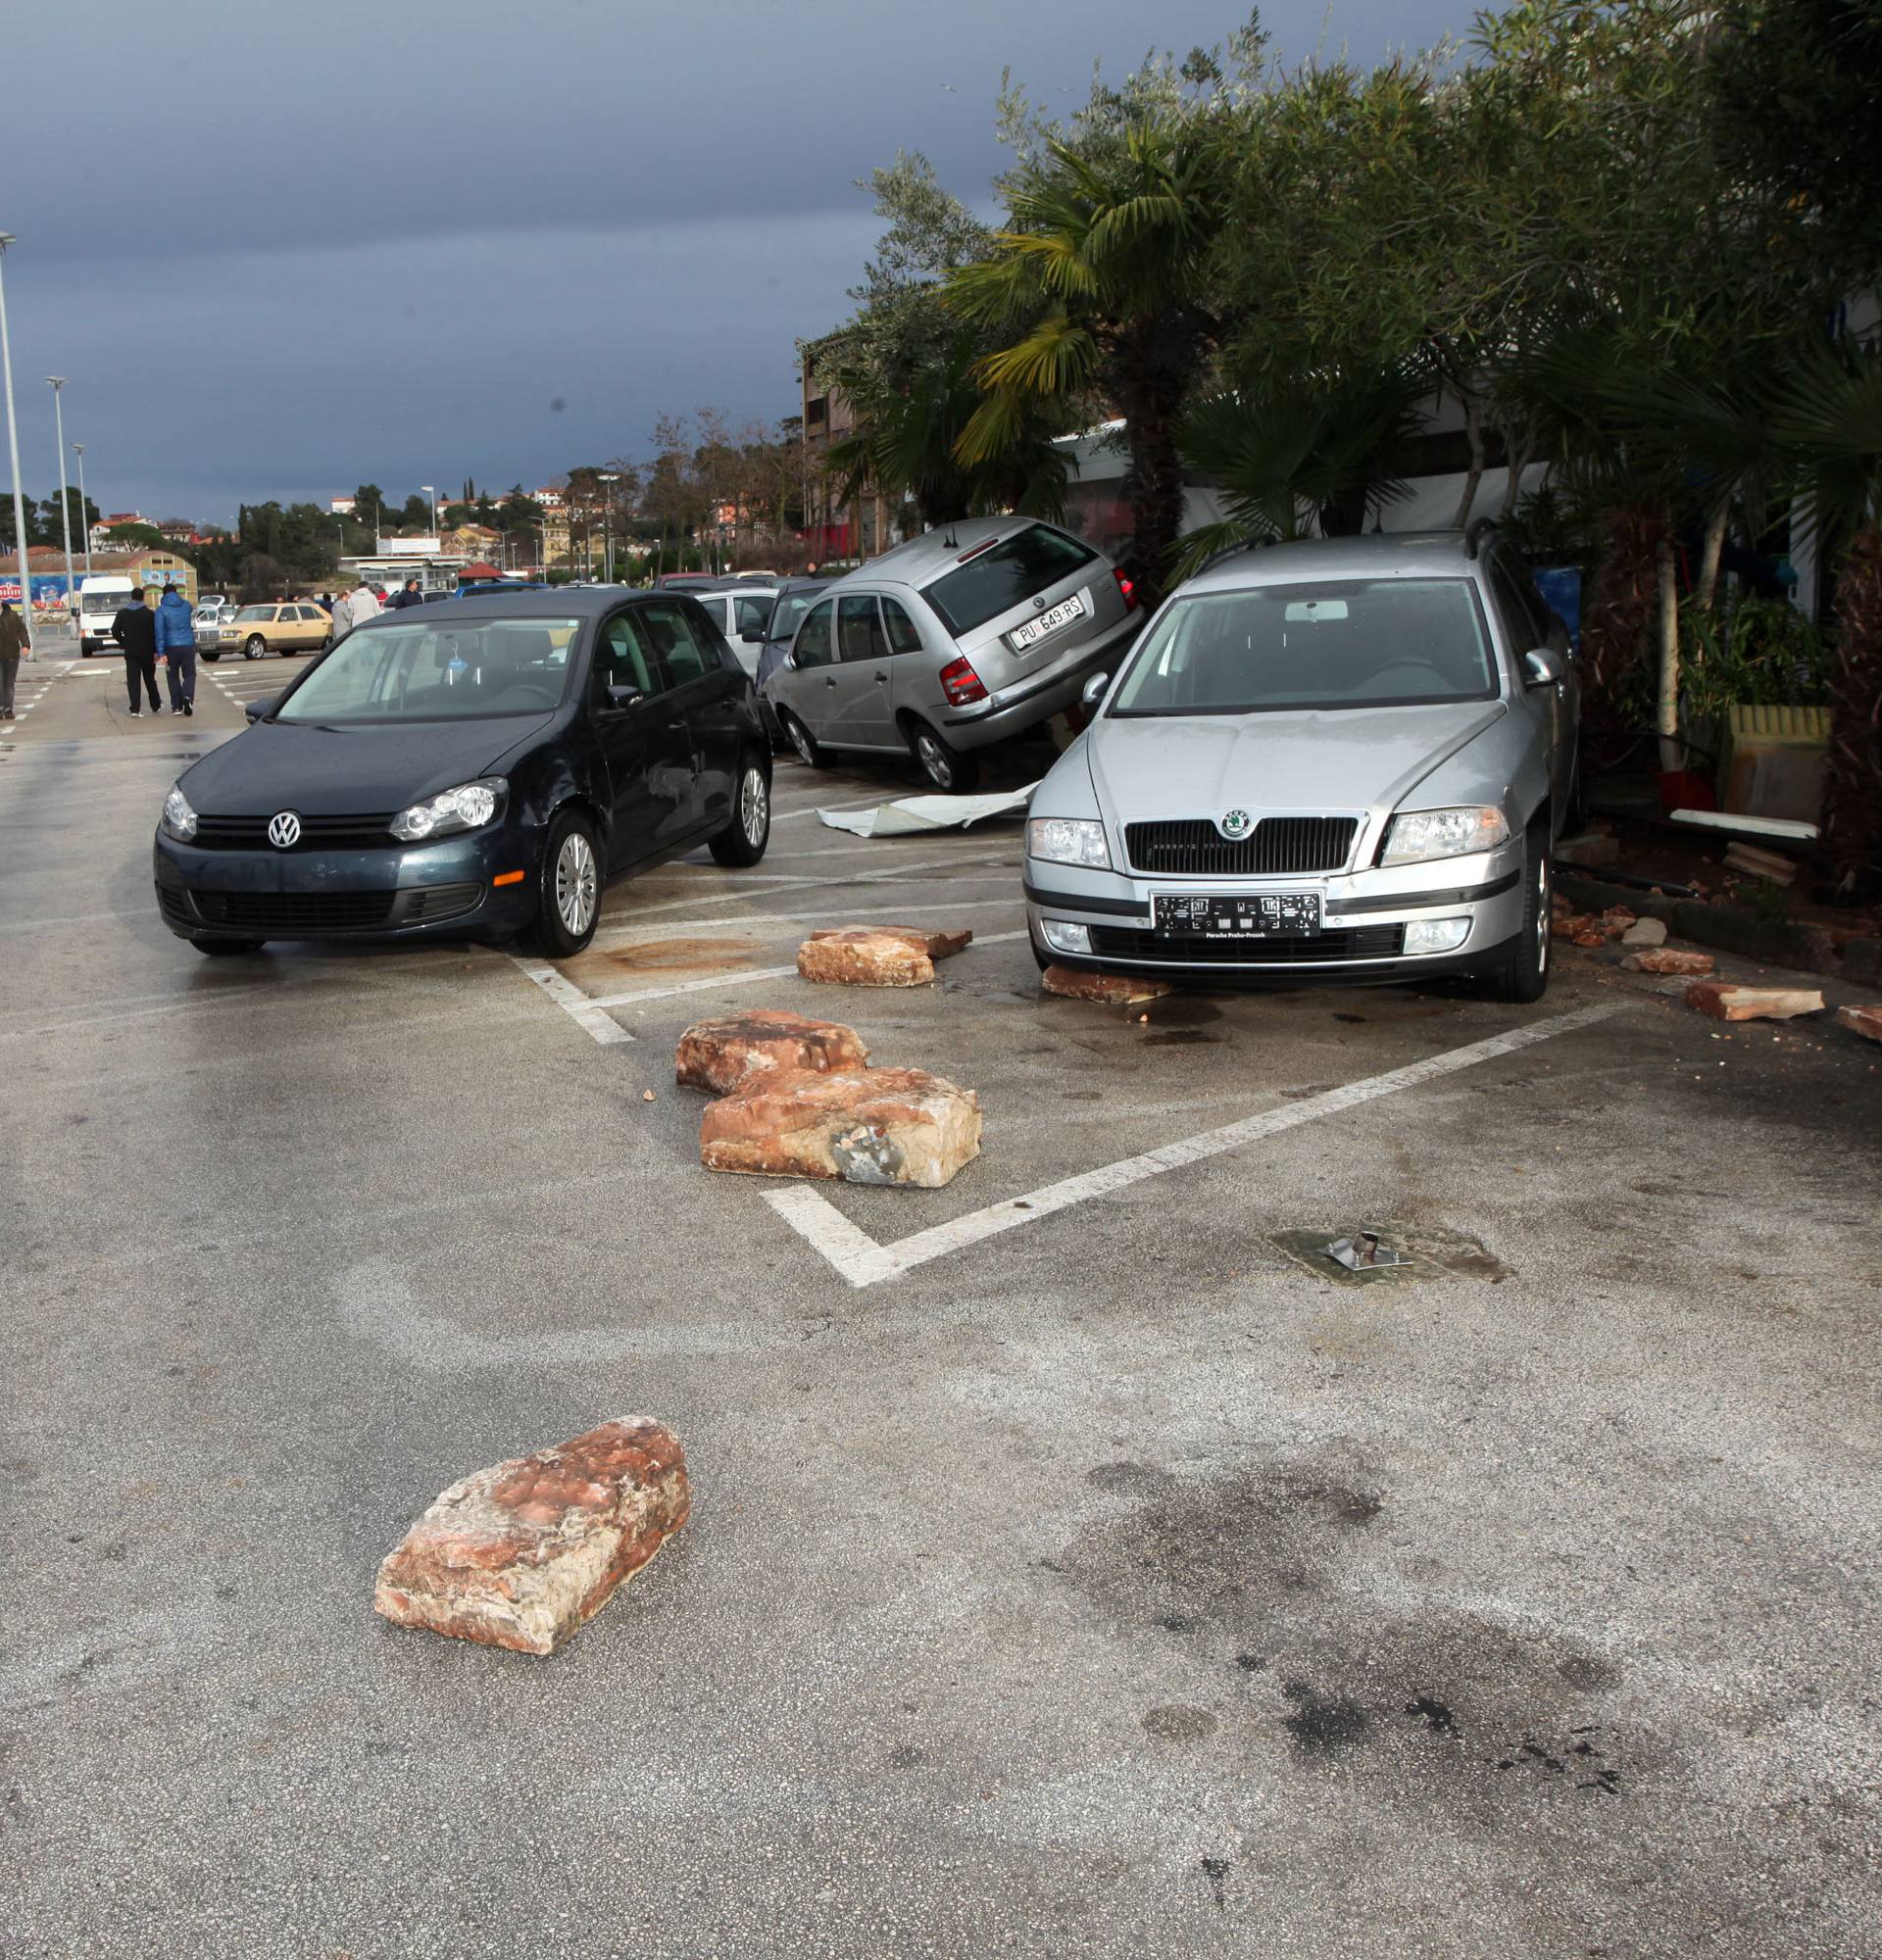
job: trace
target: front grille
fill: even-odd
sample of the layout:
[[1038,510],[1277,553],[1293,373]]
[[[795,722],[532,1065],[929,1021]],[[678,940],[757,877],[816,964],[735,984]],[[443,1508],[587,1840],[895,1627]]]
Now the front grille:
[[[302,832],[298,841],[283,854],[289,856],[318,850],[393,848],[397,843],[388,830],[394,812],[378,814],[301,815]],[[267,836],[272,813],[257,816],[199,815],[193,843],[198,848],[212,850],[275,849]]]
[[1246,838],[1232,841],[1222,836],[1214,823],[1207,818],[1130,823],[1125,832],[1130,864],[1140,873],[1212,876],[1287,875],[1337,870],[1347,862],[1358,828],[1358,818],[1347,816],[1264,817]]
[[397,921],[400,925],[435,922],[457,916],[475,907],[482,895],[482,887],[474,882],[420,888],[401,894],[404,904]]
[[189,925],[197,922],[191,912],[186,895],[180,890],[159,884],[157,889],[160,907],[166,919],[176,924]]
[[272,936],[291,937],[297,932],[367,930],[386,924],[399,894],[391,890],[362,892],[281,893],[225,892],[195,889],[189,894],[203,922],[240,928]]
[[1322,932],[1318,935],[1236,940],[1162,935],[1150,931],[1093,926],[1089,933],[1093,954],[1121,959],[1187,963],[1296,964],[1396,957],[1402,951],[1404,926],[1397,923]]

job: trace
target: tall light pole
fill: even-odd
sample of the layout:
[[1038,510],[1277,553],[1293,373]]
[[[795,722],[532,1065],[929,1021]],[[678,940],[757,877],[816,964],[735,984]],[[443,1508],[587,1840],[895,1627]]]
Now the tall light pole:
[[13,500],[22,612],[31,652],[31,595],[26,532],[4,290],[4,260],[7,249],[15,242],[14,235],[0,230],[0,378],[4,384],[13,484]]
[[70,530],[70,512],[66,464],[66,449],[63,432],[62,392],[67,376],[45,377],[54,394],[56,432],[59,461],[60,506],[66,566],[66,588],[67,615],[69,624],[75,612],[75,591]]
[[435,486],[423,485],[420,489],[429,495],[431,503],[432,532],[434,536],[438,534],[438,516],[437,496]]
[[74,443],[72,447],[76,457],[80,493],[80,511],[83,541],[84,575],[88,580],[92,575],[91,547],[91,526],[88,514],[89,506],[85,486],[83,457],[86,445],[82,443]]
[[598,480],[604,487],[603,495],[604,534],[604,583],[613,585],[612,557],[612,486],[619,480],[618,472],[598,472]]

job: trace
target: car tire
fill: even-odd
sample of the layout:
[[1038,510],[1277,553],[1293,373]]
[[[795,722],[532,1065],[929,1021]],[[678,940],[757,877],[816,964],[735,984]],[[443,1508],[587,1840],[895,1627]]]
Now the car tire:
[[918,719],[911,719],[907,730],[910,749],[916,765],[935,790],[942,794],[966,794],[973,788],[979,778],[979,758],[957,750],[927,723]]
[[585,949],[594,937],[599,915],[602,879],[597,834],[590,819],[577,808],[560,811],[549,829],[536,882],[536,915],[520,939],[530,950],[556,959],[570,958]]
[[817,741],[797,715],[787,710],[780,710],[779,719],[783,732],[793,751],[801,761],[813,769],[826,769],[831,765],[832,758]]
[[248,637],[243,646],[244,657],[251,661],[263,658],[267,651],[266,641],[260,634],[253,634]]
[[1552,886],[1549,828],[1546,818],[1531,827],[1526,835],[1523,871],[1525,898],[1523,916],[1513,956],[1485,972],[1483,978],[1493,997],[1510,1003],[1532,1004],[1542,999],[1549,985],[1551,961],[1551,900]]
[[198,937],[191,939],[190,943],[198,952],[211,956],[244,956],[259,952],[267,942],[260,940],[238,940]]
[[750,867],[762,861],[768,846],[771,819],[768,776],[757,759],[747,754],[740,763],[732,817],[725,827],[709,841],[710,852],[719,864],[736,867]]
[[205,663],[215,663],[221,660],[221,649],[212,651],[205,651],[199,656]]

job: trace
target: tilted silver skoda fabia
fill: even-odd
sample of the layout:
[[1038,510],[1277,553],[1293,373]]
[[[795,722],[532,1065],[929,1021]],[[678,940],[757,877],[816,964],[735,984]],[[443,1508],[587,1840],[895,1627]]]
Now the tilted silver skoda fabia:
[[1290,543],[1238,553],[1183,586],[1160,610],[1104,692],[1091,726],[1061,758],[1032,799],[1024,887],[1035,955],[1043,964],[1354,984],[1467,972],[1512,1001],[1540,999],[1549,978],[1550,850],[1575,793],[1578,688],[1562,624],[1545,607],[1518,557],[1474,529]]

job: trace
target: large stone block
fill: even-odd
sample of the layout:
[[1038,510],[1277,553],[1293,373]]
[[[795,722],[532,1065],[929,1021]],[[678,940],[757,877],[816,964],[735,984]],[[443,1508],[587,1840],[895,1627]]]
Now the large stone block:
[[1715,962],[1712,954],[1661,946],[1630,954],[1623,957],[1621,964],[1626,969],[1657,974],[1703,976],[1712,973]]
[[1686,1004],[1721,1020],[1734,1022],[1758,1019],[1786,1019],[1822,1010],[1825,1004],[1821,991],[1811,989],[1760,988],[1701,979],[1685,990]]
[[935,1075],[909,1068],[876,1068],[762,1078],[707,1106],[701,1120],[701,1160],[708,1169],[782,1176],[842,1179],[865,1184],[942,1187],[979,1152],[981,1118],[976,1096]]
[[757,1078],[800,1071],[821,1072],[867,1067],[868,1049],[853,1029],[779,1009],[759,1009],[692,1025],[681,1036],[676,1053],[676,1081],[719,1096],[733,1091]]
[[1840,1006],[1837,1010],[1836,1020],[1843,1027],[1869,1040],[1882,1043],[1882,1003]]
[[542,1656],[557,1650],[684,1523],[690,1504],[684,1450],[670,1430],[648,1418],[623,1416],[569,1442],[475,1472],[445,1490],[381,1564],[374,1592],[374,1609],[397,1624]]
[[931,956],[918,936],[902,932],[844,929],[820,934],[802,944],[795,959],[800,976],[813,982],[870,987],[909,987],[930,983],[935,975]]
[[926,954],[933,961],[958,955],[973,940],[971,929],[938,929],[894,925],[866,928],[827,928],[813,930],[812,941],[827,940],[858,933],[873,936],[888,936],[905,940]]
[[1040,985],[1047,994],[1110,1004],[1129,1004],[1152,1001],[1171,994],[1174,990],[1173,983],[1148,976],[1095,972],[1054,964],[1044,969]]

